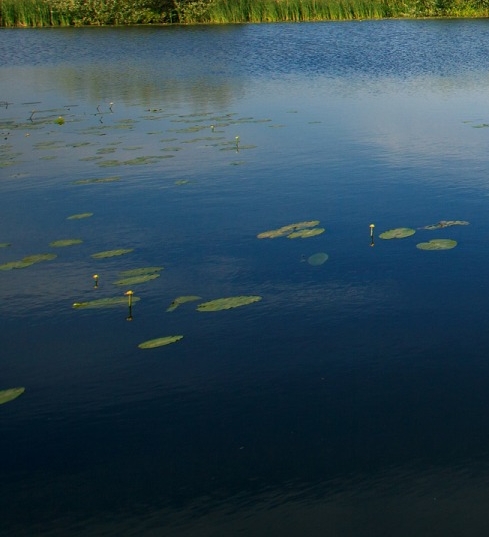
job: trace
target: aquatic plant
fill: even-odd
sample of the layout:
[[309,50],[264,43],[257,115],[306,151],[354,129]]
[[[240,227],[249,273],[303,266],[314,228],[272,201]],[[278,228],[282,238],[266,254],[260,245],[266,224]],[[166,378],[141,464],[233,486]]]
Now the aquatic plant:
[[39,262],[53,260],[58,256],[56,254],[48,253],[46,254],[38,254],[27,256],[20,260],[10,262],[0,265],[0,270],[5,271],[15,269],[25,268]]
[[236,296],[232,297],[228,297],[214,300],[202,303],[197,306],[197,310],[205,312],[225,310],[234,308],[246,305],[262,300],[262,296]]
[[0,248],[6,248],[12,245],[10,244],[12,243],[3,242],[5,243],[0,243]]
[[138,347],[142,349],[148,349],[155,348],[168,345],[183,339],[183,335],[175,335],[171,336],[167,336],[150,340],[144,342],[139,344]]
[[276,238],[284,236],[287,236],[292,233],[299,230],[308,228],[312,228],[320,224],[320,220],[314,220],[312,221],[305,221],[286,225],[279,228],[259,233],[256,237],[260,239],[269,238]]
[[81,239],[60,239],[62,240],[57,240],[50,243],[51,248],[52,247],[65,247],[73,245],[80,244],[83,242]]
[[76,220],[88,218],[94,215],[90,212],[85,212],[87,213],[82,213],[74,214],[66,218],[69,220]]
[[310,229],[302,229],[294,232],[286,236],[290,239],[301,238],[307,238],[311,237],[316,236],[325,232],[325,228],[312,228]]
[[199,296],[189,295],[187,296],[180,296],[174,299],[170,305],[166,310],[167,312],[171,312],[178,308],[181,305],[188,302],[200,300],[202,298]]
[[157,278],[161,275],[159,273],[164,267],[156,267],[152,266],[150,267],[146,267],[128,270],[120,272],[119,274],[122,278],[113,283],[116,285],[130,286],[136,284],[143,283]]
[[442,220],[438,222],[438,223],[430,225],[425,226],[419,229],[433,230],[440,229],[444,228],[458,225],[465,226],[471,224],[467,221],[457,220],[452,220],[448,221],[444,220]]
[[329,258],[328,254],[327,254],[323,252],[319,252],[317,253],[312,255],[308,257],[307,261],[310,265],[315,266],[319,266],[325,263]]
[[120,176],[111,176],[109,177],[101,178],[85,179],[73,181],[73,184],[78,185],[94,184],[103,183],[108,183],[120,181]]
[[16,387],[14,388],[7,389],[3,390],[0,390],[0,405],[11,401],[15,399],[21,395],[25,392],[25,388],[23,387]]
[[444,250],[451,249],[457,246],[457,241],[450,239],[434,239],[427,242],[418,243],[416,246],[418,249],[425,250]]
[[416,231],[411,228],[400,227],[402,228],[397,228],[386,231],[380,234],[379,238],[387,240],[392,239],[400,239],[408,237],[414,235]]
[[[128,299],[124,296],[117,296],[115,297],[108,297],[89,301],[79,302],[72,303],[72,307],[76,309],[83,308],[106,308],[122,306],[128,306]],[[138,302],[140,298],[132,295],[131,303]]]
[[99,252],[91,255],[92,258],[97,259],[111,258],[112,257],[124,255],[132,252],[135,249],[114,249],[116,250],[111,250]]

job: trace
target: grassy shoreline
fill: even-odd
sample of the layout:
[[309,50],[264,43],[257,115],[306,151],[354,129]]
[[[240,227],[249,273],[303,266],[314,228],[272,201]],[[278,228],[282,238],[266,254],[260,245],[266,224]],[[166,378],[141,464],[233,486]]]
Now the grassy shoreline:
[[0,0],[0,27],[22,27],[157,24],[238,23],[251,22],[287,22],[400,18],[424,18],[431,17],[476,18],[489,17],[489,0],[302,0],[119,0]]

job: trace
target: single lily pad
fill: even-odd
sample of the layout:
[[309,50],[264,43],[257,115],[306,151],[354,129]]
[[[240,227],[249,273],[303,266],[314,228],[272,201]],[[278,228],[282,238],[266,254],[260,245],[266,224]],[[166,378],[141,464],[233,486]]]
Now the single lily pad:
[[51,260],[57,257],[57,254],[37,254],[25,257],[22,259],[17,261],[13,261],[0,265],[0,270],[6,271],[9,270],[25,268],[39,262]]
[[182,339],[184,335],[177,335],[173,336],[168,336],[154,339],[146,341],[137,346],[142,349],[146,349],[155,348],[171,344]]
[[427,242],[418,243],[416,246],[418,249],[425,250],[444,250],[451,249],[457,246],[457,241],[450,239],[434,239]]
[[421,229],[432,230],[440,229],[457,225],[467,225],[471,224],[468,221],[454,220],[449,221],[443,220],[435,224],[430,225],[422,227]]
[[6,248],[12,245],[10,244],[12,243],[8,243],[6,242],[4,243],[0,243],[0,248]]
[[401,227],[402,228],[397,228],[386,231],[380,234],[378,238],[385,239],[399,239],[403,238],[408,237],[415,234],[415,230],[411,228]]
[[[73,303],[72,307],[77,309],[80,308],[105,308],[123,306],[128,306],[129,301],[127,297],[121,296],[115,297],[110,297],[92,300],[93,301],[77,302]],[[131,295],[131,299],[132,303],[137,302],[141,298]]]
[[180,296],[173,300],[169,307],[168,307],[166,311],[169,312],[173,311],[179,307],[181,305],[188,302],[199,300],[202,298],[199,296],[187,295],[189,296]]
[[242,306],[250,304],[261,300],[263,298],[260,296],[236,296],[234,297],[228,297],[214,300],[199,304],[197,307],[197,311],[216,311],[225,310]]
[[113,283],[116,285],[123,286],[129,286],[142,283],[156,279],[160,277],[160,273],[155,273],[151,274],[142,274],[137,276],[133,276],[121,279]]
[[124,255],[129,253],[133,251],[135,249],[118,249],[114,250],[111,250],[99,252],[91,255],[92,258],[97,259],[110,258],[112,257]]
[[311,229],[302,229],[294,232],[286,236],[290,239],[301,238],[307,238],[311,237],[316,236],[325,232],[325,228],[313,228]]
[[72,215],[66,218],[69,220],[75,220],[88,218],[94,215],[92,214],[94,213],[89,212],[85,213],[80,213]]
[[15,387],[17,388],[13,388],[2,390],[0,390],[0,405],[11,401],[15,399],[21,395],[25,392],[25,388],[23,387]]
[[99,178],[87,179],[74,181],[73,184],[80,185],[88,184],[107,183],[116,182],[120,180],[120,176],[109,176],[111,177]]
[[307,260],[308,263],[313,266],[318,266],[323,264],[327,261],[329,257],[326,253],[322,252],[318,252],[318,253],[311,255]]
[[81,244],[83,241],[79,239],[60,239],[62,240],[57,240],[50,243],[51,248],[52,247],[65,247],[78,244]]
[[300,222],[283,226],[277,229],[266,231],[261,233],[256,236],[260,239],[267,238],[275,238],[289,235],[293,232],[303,229],[308,228],[312,228],[319,225],[320,221],[314,220],[316,221],[308,221]]
[[152,266],[150,267],[146,267],[134,269],[130,269],[119,273],[120,276],[125,277],[141,276],[142,275],[158,273],[159,271],[163,270],[163,267]]

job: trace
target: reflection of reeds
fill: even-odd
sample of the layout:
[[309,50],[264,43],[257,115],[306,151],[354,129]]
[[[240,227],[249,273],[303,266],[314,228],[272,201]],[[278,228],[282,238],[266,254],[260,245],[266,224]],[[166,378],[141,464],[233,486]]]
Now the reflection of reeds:
[[101,25],[151,23],[228,23],[251,22],[307,21],[431,17],[441,16],[456,17],[489,17],[489,3],[485,0],[220,0],[93,0],[89,2],[85,0],[0,0],[0,26],[55,26],[78,25]]

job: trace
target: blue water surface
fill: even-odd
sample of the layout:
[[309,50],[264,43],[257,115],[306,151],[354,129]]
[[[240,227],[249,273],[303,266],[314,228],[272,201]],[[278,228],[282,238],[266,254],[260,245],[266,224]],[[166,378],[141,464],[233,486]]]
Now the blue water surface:
[[[300,536],[472,536],[487,533],[489,381],[487,316],[488,160],[489,22],[488,21],[392,21],[154,28],[6,29],[0,31],[0,244],[0,266],[38,253],[55,253],[57,258],[20,269],[0,270],[0,390],[22,385],[26,393],[0,407],[2,477],[0,515],[2,536]],[[114,285],[122,271],[151,266],[164,267],[158,279],[132,286],[138,300],[129,308],[73,309],[73,303],[124,295],[128,287]],[[319,221],[325,232],[310,238],[257,238],[260,233],[303,221]],[[240,295],[260,295],[260,302],[218,312],[198,312],[198,303]],[[457,247],[444,251],[421,251],[416,244],[436,238],[455,239]],[[169,335],[185,336],[170,346],[141,350],[140,342]],[[380,233],[398,227],[412,227],[417,233],[404,239],[382,240]],[[95,260],[92,253],[121,248],[132,249],[127,255]],[[166,312],[175,298],[189,294],[202,298]],[[313,266],[306,260],[319,251],[329,255],[324,265]],[[81,244],[55,249],[51,241],[80,238]],[[433,230],[424,227],[446,220],[467,223]],[[70,221],[69,216],[87,212],[94,216]]]

